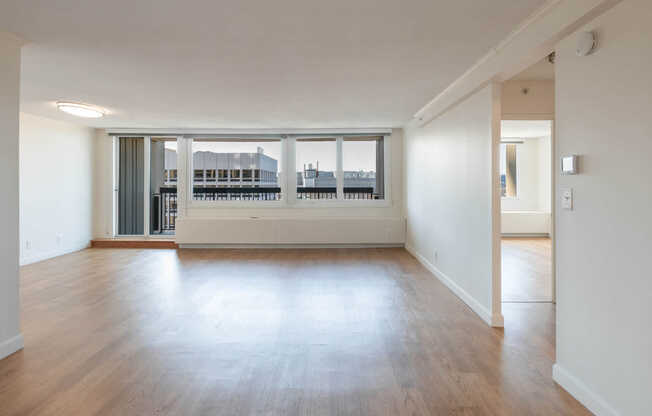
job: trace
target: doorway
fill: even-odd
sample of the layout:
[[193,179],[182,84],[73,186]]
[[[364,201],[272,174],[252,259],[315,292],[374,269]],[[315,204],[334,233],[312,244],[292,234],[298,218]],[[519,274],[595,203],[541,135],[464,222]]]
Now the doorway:
[[501,127],[500,162],[501,208],[502,302],[554,302],[553,248],[552,241],[552,128],[553,124],[552,120],[502,120]]

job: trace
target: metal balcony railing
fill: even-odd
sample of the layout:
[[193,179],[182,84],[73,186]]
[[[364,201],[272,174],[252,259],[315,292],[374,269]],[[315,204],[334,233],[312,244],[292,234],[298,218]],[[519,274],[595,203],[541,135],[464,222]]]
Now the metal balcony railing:
[[[193,187],[193,199],[207,201],[226,201],[230,200],[243,201],[251,200],[260,201],[273,201],[281,199],[281,187],[221,188],[203,187]],[[174,231],[177,214],[177,187],[161,187],[159,193],[152,195],[151,207],[152,213],[152,233],[168,233]],[[336,187],[297,187],[297,199],[306,200],[330,200],[337,199]],[[372,187],[345,187],[343,191],[344,199],[351,200],[364,199],[368,200],[377,199]]]

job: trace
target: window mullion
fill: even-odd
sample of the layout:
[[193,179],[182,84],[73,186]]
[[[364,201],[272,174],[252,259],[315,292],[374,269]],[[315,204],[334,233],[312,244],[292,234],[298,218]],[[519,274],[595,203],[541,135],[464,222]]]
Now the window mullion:
[[343,157],[342,153],[343,145],[343,137],[339,136],[336,140],[336,175],[337,197],[338,200],[344,200],[344,194],[343,187],[344,183],[343,168]]
[[289,137],[282,140],[282,144],[284,145],[284,149],[282,161],[282,176],[283,174],[282,182],[285,188],[281,191],[284,192],[285,198],[287,204],[295,204],[297,199],[296,159],[296,139],[292,137]]

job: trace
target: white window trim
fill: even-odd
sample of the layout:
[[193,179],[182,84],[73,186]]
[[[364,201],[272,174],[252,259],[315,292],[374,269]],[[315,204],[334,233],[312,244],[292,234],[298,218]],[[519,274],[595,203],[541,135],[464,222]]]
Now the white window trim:
[[[300,200],[296,198],[296,179],[294,175],[288,175],[287,172],[294,172],[296,163],[296,139],[316,137],[316,134],[296,134],[289,137],[281,137],[282,154],[279,175],[279,180],[282,196],[280,200],[272,201],[201,201],[192,199],[193,174],[192,137],[185,137],[180,139],[185,147],[185,160],[184,169],[188,167],[185,172],[186,184],[184,184],[185,198],[179,195],[179,199],[186,203],[184,208],[201,209],[223,209],[246,208],[264,209],[291,208],[375,208],[388,207],[392,206],[391,191],[392,174],[391,165],[391,135],[385,132],[383,141],[384,149],[384,200],[343,200],[342,144],[344,135],[329,135],[336,139],[337,153],[337,199],[329,200]],[[178,177],[180,176],[179,171],[182,167],[182,163],[177,163]],[[178,157],[183,157],[180,151]],[[179,189],[181,184],[177,183]]]

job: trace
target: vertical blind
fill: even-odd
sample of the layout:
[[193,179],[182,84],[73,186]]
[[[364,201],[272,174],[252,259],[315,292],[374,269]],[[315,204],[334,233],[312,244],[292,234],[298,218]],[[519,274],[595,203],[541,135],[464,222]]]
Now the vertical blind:
[[121,235],[140,235],[144,234],[144,138],[140,137],[134,138],[125,138],[121,137],[119,140],[119,176],[118,199],[118,233]]

